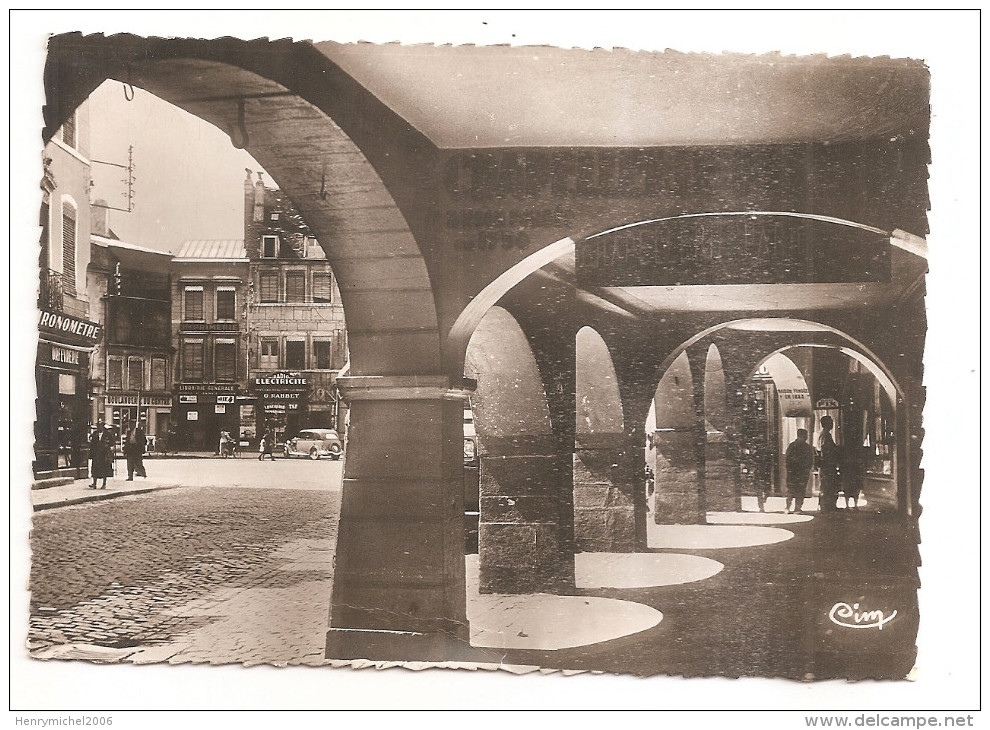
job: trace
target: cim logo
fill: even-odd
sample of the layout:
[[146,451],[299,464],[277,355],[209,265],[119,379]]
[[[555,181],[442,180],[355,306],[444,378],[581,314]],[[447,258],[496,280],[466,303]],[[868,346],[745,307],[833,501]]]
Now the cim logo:
[[833,605],[827,616],[835,624],[844,628],[863,629],[876,628],[881,631],[884,626],[896,617],[898,611],[894,610],[889,616],[878,610],[861,610],[859,603],[848,604],[844,602],[840,602]]

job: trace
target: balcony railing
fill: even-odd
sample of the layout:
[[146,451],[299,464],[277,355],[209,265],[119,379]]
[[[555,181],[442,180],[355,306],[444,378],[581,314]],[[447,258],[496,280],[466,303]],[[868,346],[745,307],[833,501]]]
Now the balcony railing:
[[47,269],[41,271],[40,284],[39,307],[47,310],[59,312],[63,311],[63,288],[62,273]]

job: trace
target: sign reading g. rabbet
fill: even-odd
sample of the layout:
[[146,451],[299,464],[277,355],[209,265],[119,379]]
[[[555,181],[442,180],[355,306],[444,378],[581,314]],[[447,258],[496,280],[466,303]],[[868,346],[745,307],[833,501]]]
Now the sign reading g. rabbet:
[[720,213],[665,218],[616,229],[579,241],[576,245],[577,283],[587,286],[645,286],[885,282],[890,280],[889,234],[836,221],[770,213]]
[[74,338],[87,344],[93,344],[100,338],[100,325],[96,323],[74,317],[61,313],[52,312],[47,310],[40,310],[39,332],[67,336]]

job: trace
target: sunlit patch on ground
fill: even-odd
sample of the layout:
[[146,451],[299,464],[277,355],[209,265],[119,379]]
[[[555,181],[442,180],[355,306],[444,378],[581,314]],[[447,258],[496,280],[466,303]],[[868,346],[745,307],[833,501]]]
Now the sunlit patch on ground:
[[720,572],[724,567],[722,563],[700,556],[669,553],[580,553],[574,556],[577,588],[639,588],[681,584],[706,579]]
[[478,647],[544,650],[553,650],[598,643],[637,633],[655,627],[664,618],[662,613],[648,606],[629,601],[594,597],[539,594],[514,595],[478,593],[478,556],[470,555],[466,557],[467,577],[467,611],[471,626],[471,645]]
[[658,525],[648,521],[648,547],[653,548],[682,549],[710,549],[748,547],[778,543],[792,538],[794,534],[790,531],[779,528],[748,525]]

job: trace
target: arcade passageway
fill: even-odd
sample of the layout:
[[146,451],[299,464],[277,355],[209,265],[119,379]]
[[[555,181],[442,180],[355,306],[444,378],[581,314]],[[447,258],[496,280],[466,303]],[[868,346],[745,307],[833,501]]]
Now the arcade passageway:
[[[911,525],[920,513],[926,257],[928,74],[921,62],[891,59],[714,56],[543,48],[386,46],[236,39],[200,40],[68,34],[51,38],[46,76],[45,139],[49,139],[77,105],[106,78],[137,85],[223,129],[262,164],[308,222],[339,281],[350,345],[350,374],[337,382],[351,409],[326,656],[337,659],[446,660],[472,656],[464,551],[464,409],[472,408],[480,450],[478,588],[481,594],[570,597],[623,578],[609,555],[639,556],[689,548],[750,547],[738,555],[769,556],[788,525],[753,501],[776,504],[786,467],[779,456],[799,427],[817,434],[822,415],[834,417],[838,445],[858,448],[862,503],[855,540],[871,545],[890,524]],[[704,580],[721,586],[697,607],[698,622],[681,626],[675,653],[697,651],[715,621],[754,652],[823,651],[840,657],[814,562],[837,523],[815,517],[805,539],[790,540],[788,571],[763,575],[769,587],[749,592],[750,558]],[[915,560],[912,551],[854,564],[870,575],[867,597],[886,600],[881,585],[896,586],[902,611],[896,646],[884,647],[876,675],[901,676],[917,617],[901,559]],[[648,594],[661,614],[664,601],[692,602],[701,596],[688,583]],[[770,649],[767,615],[793,612],[811,606],[809,617],[787,621]],[[852,586],[845,565],[829,563],[826,584]],[[731,662],[689,670],[731,674],[743,671]],[[733,614],[727,607],[740,594],[755,608]],[[763,496],[755,482],[757,453],[769,492]],[[581,665],[578,654],[538,661]],[[767,671],[792,674],[792,665],[769,662]],[[628,638],[633,653],[657,649]]]

